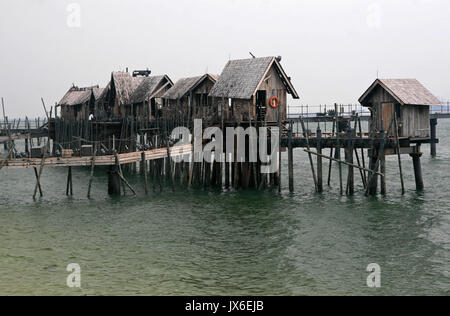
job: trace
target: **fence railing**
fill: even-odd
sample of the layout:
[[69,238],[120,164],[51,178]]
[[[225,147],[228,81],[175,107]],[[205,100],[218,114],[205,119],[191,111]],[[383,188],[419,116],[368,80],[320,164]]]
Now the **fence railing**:
[[[316,117],[329,115],[334,117],[335,111],[335,105],[317,105],[319,106],[301,105],[298,106],[294,105],[289,105],[287,114],[288,118],[296,118],[300,116],[307,117]],[[347,105],[338,105],[338,116],[350,116],[357,113],[361,116],[366,115],[371,115],[368,109],[358,104],[351,104]]]
[[[288,109],[287,118],[298,118],[299,116],[308,117],[316,117],[328,115],[333,114],[334,116],[335,106],[333,105],[319,105],[315,106],[307,105],[288,105]],[[357,113],[361,116],[370,116],[370,112],[367,107],[364,107],[359,104],[350,104],[346,105],[338,105],[338,114],[341,116],[350,116]],[[450,114],[450,102],[448,102],[442,106],[432,106],[430,110],[431,114]]]
[[47,118],[41,118],[37,119],[33,119],[33,120],[29,119],[28,121],[25,119],[15,119],[9,120],[8,118],[8,123],[2,120],[0,120],[0,130],[6,130],[8,129],[15,130],[36,129],[40,127],[47,122]]

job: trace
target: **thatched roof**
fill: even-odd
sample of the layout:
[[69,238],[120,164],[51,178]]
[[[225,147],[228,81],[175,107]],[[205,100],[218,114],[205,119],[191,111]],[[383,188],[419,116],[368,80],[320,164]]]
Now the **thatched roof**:
[[177,81],[173,87],[166,92],[162,97],[166,99],[175,100],[183,97],[198,87],[205,79],[211,80],[214,84],[220,76],[211,74],[206,74],[202,76],[191,77],[187,78],[183,78]]
[[133,77],[127,72],[113,72],[111,82],[113,83],[110,85],[115,87],[116,95],[120,105],[126,105],[131,104],[131,99],[133,94],[136,89],[144,79],[144,77]]
[[210,93],[210,96],[217,97],[221,97],[241,99],[250,99],[256,92],[270,68],[274,65],[281,79],[285,85],[287,90],[294,98],[299,99],[298,95],[289,78],[286,74],[278,61],[275,57],[264,57],[262,58],[257,58],[237,60],[232,60],[228,62],[218,80]]
[[97,88],[93,88],[93,92],[95,100],[98,100],[102,94],[104,90],[104,88],[100,88],[96,87]]
[[143,77],[142,81],[132,94],[131,99],[131,103],[135,104],[137,103],[141,103],[151,98],[154,93],[161,87],[168,82],[170,85],[174,85],[170,79],[167,75],[162,75],[160,76],[155,76]]
[[91,87],[85,88],[81,88],[73,86],[69,90],[60,101],[57,106],[69,106],[80,105],[85,103],[89,101],[91,97],[93,92],[93,88]]
[[442,102],[438,99],[416,79],[377,79],[361,97],[358,101],[364,105],[366,99],[379,85],[384,89],[402,105],[426,105],[430,106],[435,105],[442,105]]
[[96,102],[100,102],[104,100],[109,92],[111,88],[111,82],[109,82],[105,88],[103,88],[99,96],[97,97],[96,98]]

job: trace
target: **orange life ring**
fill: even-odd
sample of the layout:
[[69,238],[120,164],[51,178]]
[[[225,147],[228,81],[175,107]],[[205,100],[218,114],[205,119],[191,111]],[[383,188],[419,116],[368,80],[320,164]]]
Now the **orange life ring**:
[[270,98],[269,103],[270,106],[275,109],[278,108],[280,102],[278,97],[274,96]]

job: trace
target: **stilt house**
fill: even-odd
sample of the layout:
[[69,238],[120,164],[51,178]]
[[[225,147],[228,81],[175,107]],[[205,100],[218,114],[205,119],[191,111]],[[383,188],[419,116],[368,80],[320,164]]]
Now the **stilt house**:
[[[395,115],[398,119],[399,137],[418,138],[430,138],[430,106],[442,105],[442,102],[438,99],[418,81],[415,79],[377,79],[367,90],[361,97],[359,101],[363,106],[368,107],[371,113],[370,127],[376,131],[383,130],[387,132]],[[390,136],[395,136],[395,132],[394,127],[391,127]]]
[[287,105],[287,94],[289,94],[295,99],[300,99],[290,79],[285,72],[280,63],[282,57],[264,57],[229,61],[209,95],[217,99],[219,104],[219,108],[224,110],[224,120],[230,123],[235,123],[248,122],[250,117],[252,121],[256,120],[269,123],[274,123],[278,122],[278,111],[281,111],[281,120],[286,121]]
[[209,96],[209,93],[218,79],[219,75],[210,74],[206,74],[202,76],[183,78],[177,81],[173,87],[166,92],[163,96],[167,105],[166,110],[173,115],[180,115],[186,119],[198,118],[202,118],[205,120],[209,120],[217,115],[217,108],[213,106],[213,98]]

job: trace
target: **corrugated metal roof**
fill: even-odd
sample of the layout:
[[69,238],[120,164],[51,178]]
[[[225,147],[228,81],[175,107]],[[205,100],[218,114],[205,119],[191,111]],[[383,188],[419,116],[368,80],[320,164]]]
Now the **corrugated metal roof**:
[[261,58],[257,58],[236,60],[232,60],[228,62],[218,80],[211,91],[210,96],[217,97],[221,97],[241,99],[251,99],[262,81],[265,74],[272,65],[276,65],[277,70],[285,85],[288,91],[294,98],[298,98],[298,95],[281,66],[275,57],[263,57]]
[[379,84],[382,87],[390,94],[400,103],[403,105],[442,105],[442,102],[437,98],[416,79],[377,79],[362,96],[358,101],[362,104],[366,98]]

